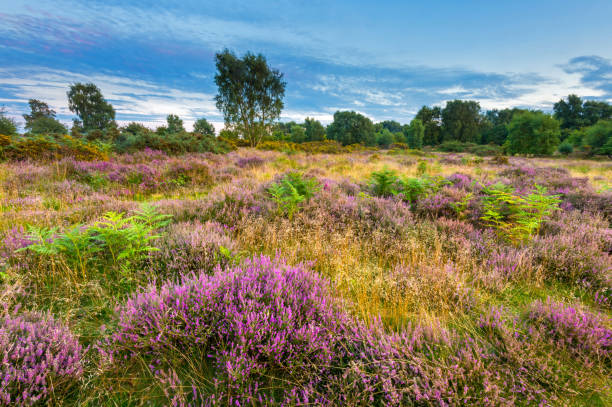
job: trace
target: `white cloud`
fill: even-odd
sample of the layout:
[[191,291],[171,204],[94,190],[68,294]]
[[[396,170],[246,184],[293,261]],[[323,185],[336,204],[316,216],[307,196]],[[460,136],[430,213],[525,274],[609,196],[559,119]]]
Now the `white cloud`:
[[[49,104],[51,108],[55,109],[59,116],[74,116],[68,109],[66,93],[71,83],[78,82],[93,82],[100,88],[105,98],[113,104],[119,118],[123,116],[142,116],[144,120],[136,120],[150,125],[159,125],[164,122],[167,114],[177,114],[189,124],[200,117],[221,119],[221,116],[215,105],[212,94],[170,88],[149,82],[125,77],[102,74],[87,75],[60,70],[42,69],[34,67],[22,67],[18,69],[0,68],[0,86],[14,95],[14,98],[3,98],[7,103],[26,103],[29,98],[41,99]],[[8,110],[11,115],[15,116],[17,112],[13,111],[14,107]]]

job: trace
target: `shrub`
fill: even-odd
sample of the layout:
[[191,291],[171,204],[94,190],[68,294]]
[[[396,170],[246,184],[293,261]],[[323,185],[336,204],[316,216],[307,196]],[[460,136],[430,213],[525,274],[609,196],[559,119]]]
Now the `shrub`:
[[563,142],[563,143],[559,145],[558,150],[561,154],[565,155],[570,154],[573,152],[573,146],[571,143],[567,142]]
[[211,272],[218,263],[223,268],[232,260],[237,253],[237,246],[228,235],[226,229],[219,223],[209,221],[203,224],[197,221],[178,223],[171,225],[163,237],[153,244],[158,250],[151,253],[148,263],[151,270],[158,276],[167,276],[174,277],[188,274],[192,272]]
[[400,187],[401,181],[396,172],[388,169],[384,169],[377,172],[372,172],[370,179],[370,184],[372,189],[372,193],[377,196],[384,197],[388,197],[396,195],[400,192]]
[[[133,365],[139,357],[145,357],[155,373],[171,367],[198,388],[209,400],[225,404],[231,399],[240,404],[251,404],[263,399],[268,402],[288,400],[304,393],[304,398],[314,401],[315,392],[332,372],[346,352],[340,344],[350,323],[330,297],[325,285],[314,272],[303,266],[292,267],[277,259],[256,257],[244,262],[242,266],[218,271],[212,277],[205,273],[184,276],[179,284],[166,283],[159,289],[152,287],[132,297],[120,311],[118,329],[112,336],[108,355],[114,363]],[[188,363],[195,363],[190,366],[191,377],[186,378],[182,369]]]
[[484,211],[481,218],[487,225],[496,229],[501,236],[513,242],[522,242],[538,231],[543,221],[558,209],[560,200],[557,195],[547,195],[544,187],[536,186],[533,192],[525,196],[513,194],[509,188],[499,184],[484,188]]
[[158,214],[155,208],[145,205],[135,215],[127,217],[123,213],[107,212],[101,219],[90,226],[76,225],[62,233],[57,233],[57,228],[45,228],[30,226],[27,238],[33,243],[18,250],[28,250],[44,258],[49,257],[53,261],[58,260],[58,264],[65,264],[69,269],[77,272],[83,276],[89,275],[91,267],[98,269],[108,265],[121,272],[125,280],[131,280],[129,273],[133,266],[141,262],[148,252],[156,250],[150,243],[160,237],[154,232],[167,225],[169,216]]
[[3,361],[0,367],[0,405],[25,406],[60,403],[78,383],[83,373],[82,359],[83,350],[78,341],[67,328],[52,318],[31,314],[32,315],[5,316],[0,319],[0,353]]
[[0,155],[6,159],[15,160],[48,160],[57,159],[65,157],[73,157],[78,160],[88,161],[101,160],[106,160],[108,156],[107,152],[108,146],[101,143],[95,143],[89,142],[66,135],[51,136],[47,135],[24,135],[12,138],[10,144],[0,148],[2,151]]
[[138,151],[147,148],[162,151],[172,155],[182,154],[192,152],[203,152],[224,153],[234,149],[231,145],[222,139],[217,139],[213,136],[196,133],[181,132],[173,133],[161,134],[149,131],[130,133],[125,132],[115,140],[113,147],[115,151],[121,153]]
[[602,317],[577,308],[553,301],[549,298],[546,302],[538,301],[533,303],[527,317],[532,324],[543,327],[548,336],[548,341],[556,347],[567,351],[588,361],[594,361],[612,366],[612,330],[609,326],[612,320],[608,320],[607,326]]
[[291,220],[300,203],[309,200],[319,188],[318,182],[314,179],[304,178],[302,174],[295,172],[287,173],[279,182],[272,183],[268,188],[268,192],[272,199],[277,205],[278,212],[287,215]]

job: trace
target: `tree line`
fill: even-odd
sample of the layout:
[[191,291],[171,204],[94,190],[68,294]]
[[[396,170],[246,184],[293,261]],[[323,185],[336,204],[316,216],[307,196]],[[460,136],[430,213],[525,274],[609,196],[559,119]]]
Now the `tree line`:
[[[265,140],[288,141],[296,143],[335,140],[343,145],[360,144],[386,148],[395,145],[418,149],[428,146],[457,151],[472,145],[490,146],[509,154],[551,155],[556,151],[565,154],[578,150],[588,154],[612,154],[612,105],[604,101],[584,100],[576,95],[570,95],[554,104],[552,115],[543,111],[515,108],[483,111],[477,101],[467,100],[446,101],[445,106],[423,106],[410,123],[404,124],[391,120],[374,123],[367,117],[355,111],[337,111],[329,125],[325,126],[313,118],[308,118],[302,123],[278,121],[282,112],[286,83],[281,72],[270,67],[263,55],[248,52],[240,58],[227,49],[215,54],[216,74],[214,79],[218,89],[215,101],[225,120],[225,127],[218,135],[224,139],[242,139],[253,147]],[[167,123],[153,131],[135,122],[119,128],[115,121],[115,110],[94,83],[76,83],[71,85],[67,93],[69,109],[76,115],[71,128],[72,135],[85,137],[90,140],[118,140],[153,134],[158,138],[187,137],[183,122],[177,115],[167,115]],[[69,130],[56,119],[56,112],[43,101],[31,99],[29,103],[30,113],[24,115],[26,134],[64,134]],[[203,117],[195,121],[192,137],[216,138],[214,126]],[[0,134],[15,134],[17,130],[15,123],[0,110]]]

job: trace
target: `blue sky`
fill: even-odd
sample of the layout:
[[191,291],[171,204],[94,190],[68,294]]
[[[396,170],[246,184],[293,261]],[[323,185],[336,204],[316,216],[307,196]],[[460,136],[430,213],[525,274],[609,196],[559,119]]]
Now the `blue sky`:
[[553,103],[570,92],[585,97],[612,101],[612,1],[457,1],[234,1],[76,1],[70,0],[36,1],[4,0],[0,12],[0,102],[12,116],[19,118],[26,111],[27,98],[45,99],[66,123],[73,117],[67,108],[66,91],[71,82],[94,81],[116,108],[118,122],[140,121],[154,128],[170,113],[179,114],[189,126],[197,117],[206,117],[219,128],[223,120],[214,105],[214,53],[226,47],[240,54],[248,50],[266,55],[270,64],[284,72],[287,83],[283,120],[303,120],[307,115],[328,123],[335,111],[348,109],[362,112],[376,121],[392,119],[407,123],[422,105],[442,105],[447,99],[477,99],[483,108],[528,107],[550,110]]

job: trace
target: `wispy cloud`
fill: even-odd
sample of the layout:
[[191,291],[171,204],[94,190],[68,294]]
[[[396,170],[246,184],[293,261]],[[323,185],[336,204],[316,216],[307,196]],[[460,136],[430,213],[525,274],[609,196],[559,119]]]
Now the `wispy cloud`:
[[[558,65],[564,59],[538,65],[540,70],[510,69],[503,61],[495,68],[483,68],[470,57],[447,52],[441,62],[438,54],[462,35],[430,33],[426,41],[412,41],[404,17],[386,14],[387,22],[378,21],[375,15],[381,11],[365,4],[358,11],[351,2],[310,2],[306,5],[288,0],[276,2],[271,6],[263,0],[215,2],[187,0],[178,3],[167,0],[118,1],[108,0],[90,1],[60,0],[49,2],[14,0],[0,12],[0,100],[16,118],[25,112],[27,98],[41,98],[54,106],[62,120],[69,121],[73,115],[67,109],[66,90],[71,82],[95,82],[115,107],[119,122],[134,120],[154,126],[164,121],[168,113],[178,114],[188,123],[203,116],[219,124],[223,119],[214,104],[214,53],[225,46],[241,53],[247,50],[264,53],[272,65],[284,72],[288,84],[282,120],[301,120],[308,115],[330,123],[335,110],[349,109],[363,112],[375,120],[393,119],[408,122],[422,105],[442,105],[447,99],[476,99],[484,109],[517,106],[549,110],[554,102],[570,93],[612,100],[612,62],[600,56],[573,57],[566,65]],[[455,43],[468,54],[467,45],[483,46],[460,38]],[[500,53],[502,48],[494,44],[487,51]],[[424,22],[419,28],[424,32],[431,29]],[[392,26],[399,18],[403,25]],[[423,52],[407,52],[412,47]]]
[[580,76],[580,82],[585,86],[599,91],[588,96],[605,97],[612,102],[612,61],[603,57],[592,55],[594,56],[582,56],[571,59],[568,64],[563,66],[565,72],[572,74],[576,74]]

